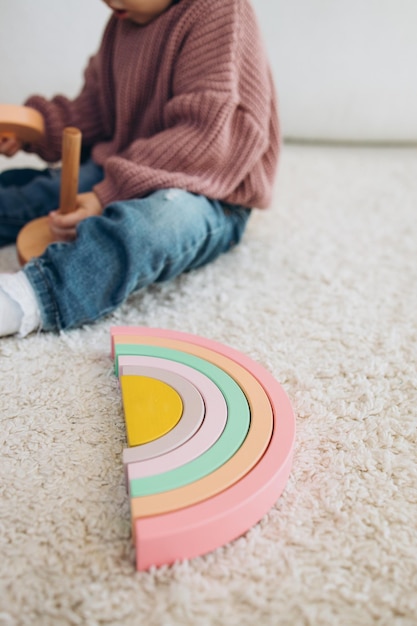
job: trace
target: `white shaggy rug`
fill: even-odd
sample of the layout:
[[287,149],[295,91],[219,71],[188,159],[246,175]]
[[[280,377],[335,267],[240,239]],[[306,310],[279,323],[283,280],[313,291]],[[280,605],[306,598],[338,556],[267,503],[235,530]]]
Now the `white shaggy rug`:
[[[0,626],[132,626],[357,625],[412,626],[417,621],[417,150],[286,145],[283,151],[274,209],[254,215],[242,245],[211,266],[131,298],[119,312],[94,326],[64,334],[0,340],[1,409],[0,510]],[[230,345],[260,362],[282,383],[292,402],[297,418],[297,436],[293,469],[285,491],[272,510],[247,535],[204,557],[143,573],[135,573],[121,454],[126,440],[120,397],[109,354],[109,327],[115,324],[149,325],[195,333]],[[0,251],[0,271],[17,268],[13,247]]]

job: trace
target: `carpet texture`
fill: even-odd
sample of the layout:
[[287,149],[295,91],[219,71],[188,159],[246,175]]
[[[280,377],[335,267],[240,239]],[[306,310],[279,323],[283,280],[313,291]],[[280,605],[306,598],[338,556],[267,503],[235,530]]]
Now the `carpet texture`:
[[[417,624],[417,288],[417,154],[416,150],[285,145],[272,211],[254,214],[242,245],[210,266],[132,297],[116,314],[93,326],[59,335],[41,334],[24,339],[0,339],[1,412],[0,507],[0,626],[125,626],[364,625],[409,626]],[[109,327],[115,323],[154,326],[195,333],[230,345],[261,363],[282,383],[292,402],[297,418],[297,436],[293,469],[282,497],[258,525],[236,541],[204,557],[143,573],[135,573],[121,454],[126,441],[120,395],[109,355]],[[0,251],[0,272],[16,269],[15,250],[12,246]]]

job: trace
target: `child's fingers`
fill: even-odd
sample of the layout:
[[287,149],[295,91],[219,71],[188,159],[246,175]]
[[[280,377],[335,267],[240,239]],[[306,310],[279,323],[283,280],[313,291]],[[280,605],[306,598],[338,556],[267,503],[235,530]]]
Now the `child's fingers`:
[[9,157],[13,156],[20,150],[22,146],[22,142],[12,137],[0,136],[0,154],[2,154]]
[[84,211],[80,210],[75,211],[67,214],[61,214],[55,210],[49,214],[49,226],[56,239],[62,241],[73,241],[76,237],[76,226],[85,216]]
[[53,234],[56,241],[60,241],[67,242],[75,240],[77,235],[76,230],[75,228],[67,229],[62,229],[54,227],[51,226],[51,231]]
[[85,218],[85,212],[81,209],[79,209],[66,214],[62,214],[57,211],[54,211],[49,214],[50,223],[53,227],[62,229],[73,228],[81,221]]
[[66,241],[70,241],[76,238],[76,228],[79,223],[88,217],[101,214],[102,208],[99,200],[93,191],[77,195],[76,209],[70,213],[62,214],[57,211],[52,211],[49,215],[49,225],[52,232],[57,240]]

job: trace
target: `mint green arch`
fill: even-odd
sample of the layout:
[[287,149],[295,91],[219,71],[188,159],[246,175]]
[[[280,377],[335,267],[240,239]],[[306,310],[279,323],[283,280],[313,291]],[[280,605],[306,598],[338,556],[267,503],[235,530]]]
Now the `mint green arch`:
[[132,479],[129,484],[130,497],[137,497],[146,496],[173,490],[184,486],[200,479],[216,470],[230,459],[241,446],[247,435],[250,425],[250,408],[245,395],[238,383],[227,373],[209,361],[183,351],[151,345],[137,344],[115,344],[115,368],[118,373],[118,357],[123,355],[154,356],[185,364],[199,371],[212,380],[223,394],[227,405],[227,420],[226,425],[220,437],[212,446],[196,459],[170,471],[147,477]]

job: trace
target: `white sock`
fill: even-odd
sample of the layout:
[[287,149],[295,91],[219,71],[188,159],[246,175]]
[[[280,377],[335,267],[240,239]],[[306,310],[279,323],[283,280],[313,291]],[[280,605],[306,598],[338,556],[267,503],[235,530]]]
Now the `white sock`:
[[19,330],[23,314],[21,307],[15,301],[10,298],[4,290],[0,288],[0,336],[4,336],[14,334]]
[[41,323],[40,313],[36,298],[35,293],[29,281],[22,270],[14,274],[0,274],[0,336],[4,336],[17,333],[22,337],[27,335],[40,327]]

